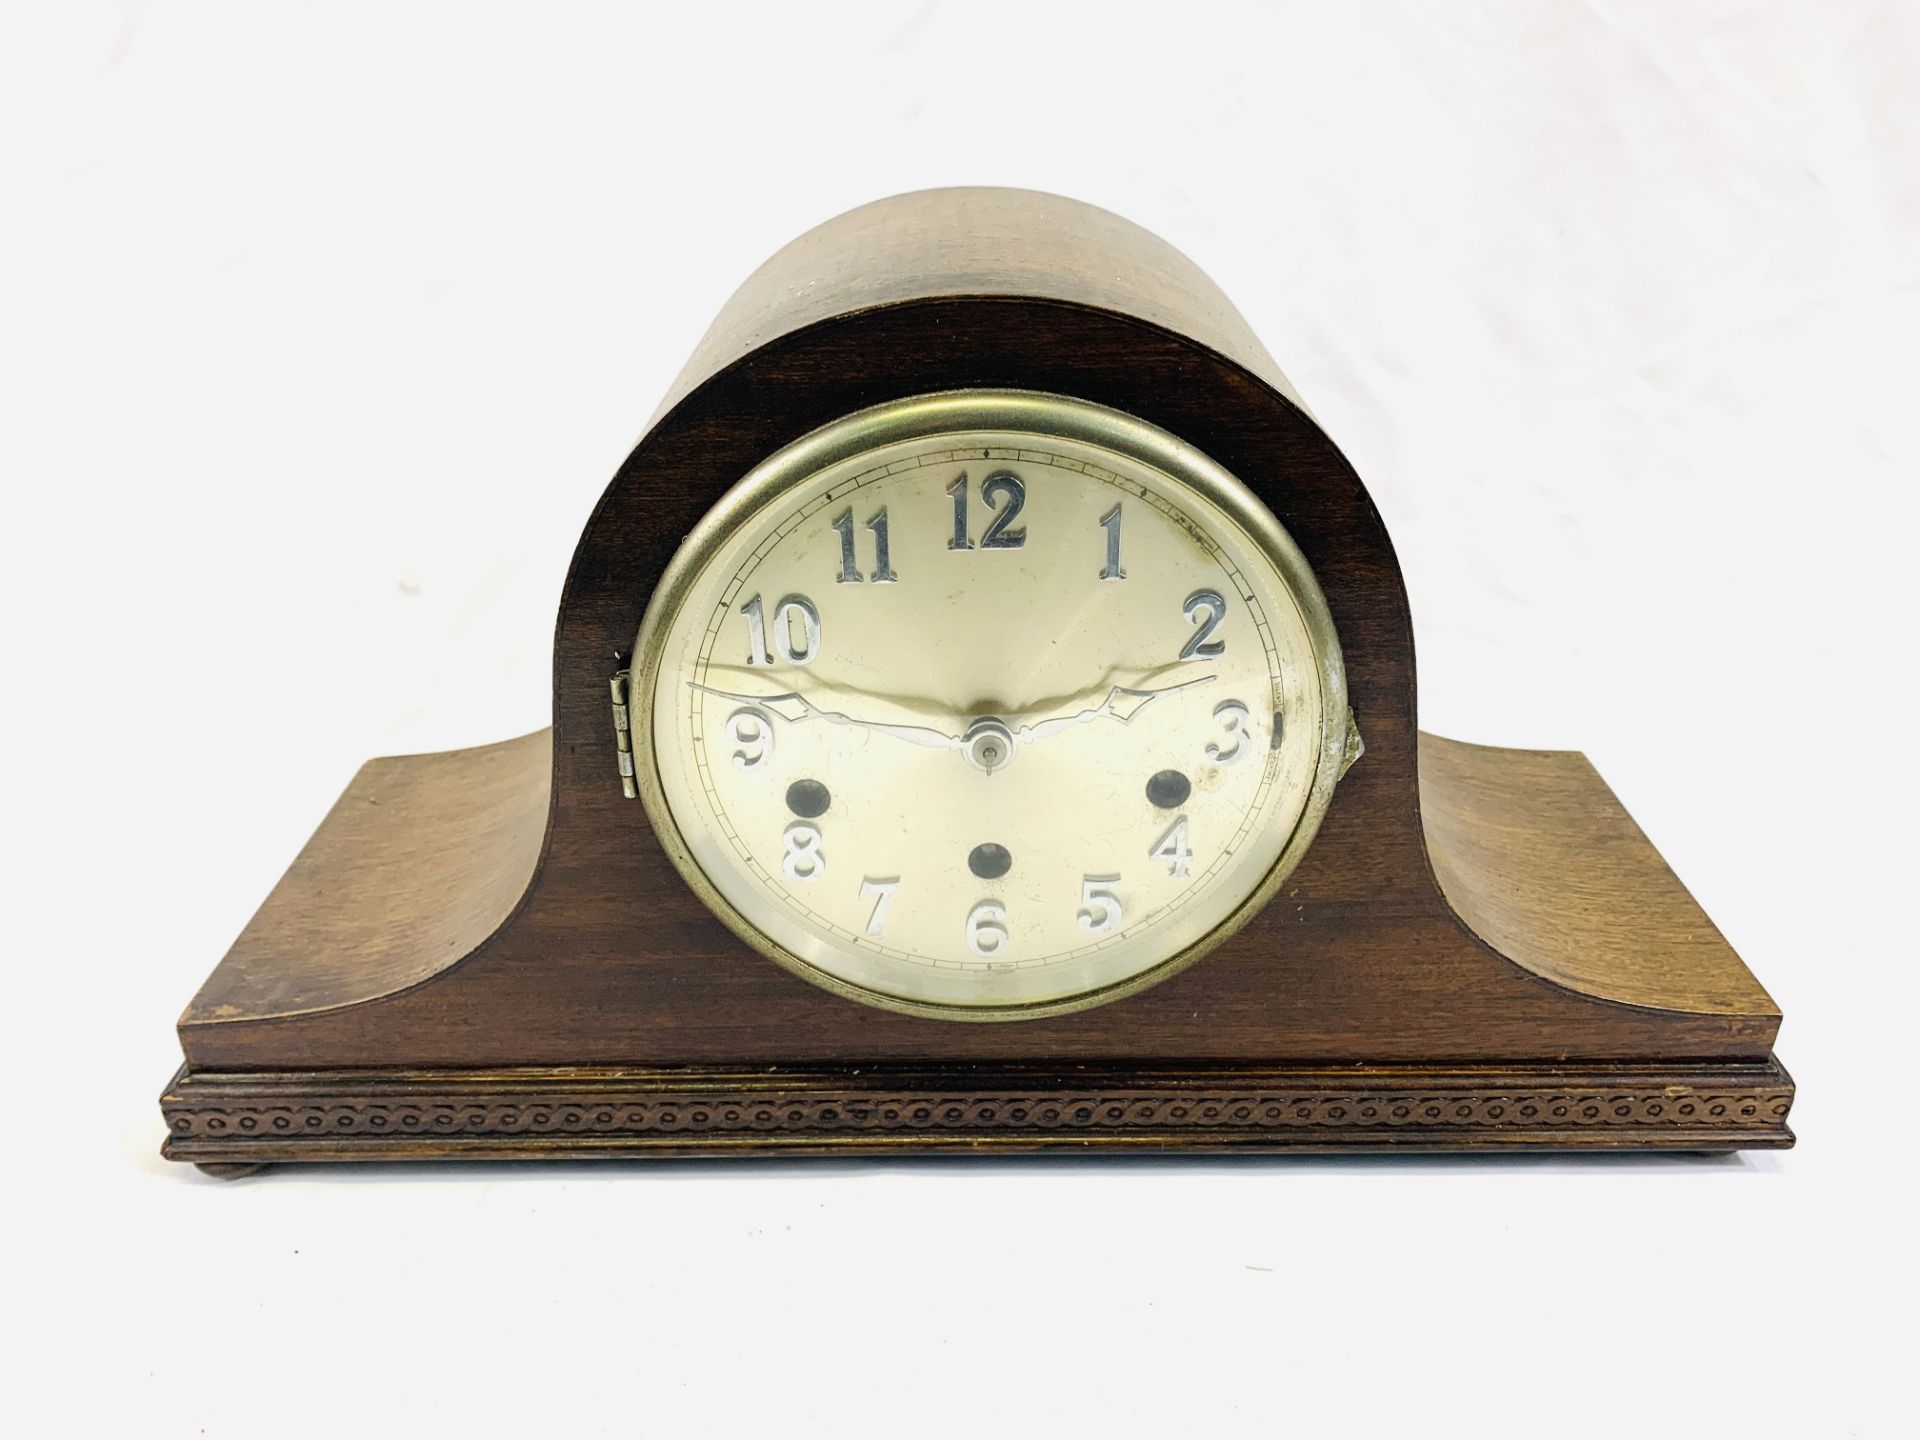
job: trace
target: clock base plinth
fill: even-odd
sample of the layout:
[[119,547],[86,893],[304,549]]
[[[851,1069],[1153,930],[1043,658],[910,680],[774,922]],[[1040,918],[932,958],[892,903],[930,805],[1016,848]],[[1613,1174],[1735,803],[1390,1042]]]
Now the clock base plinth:
[[[181,1020],[186,1062],[162,1098],[169,1156],[221,1175],[280,1161],[736,1155],[1094,1152],[1696,1151],[1788,1147],[1793,1082],[1771,1055],[1779,1014],[1589,765],[1574,754],[1493,750],[1422,738],[1425,850],[1451,904],[1389,925],[1351,909],[1287,906],[1289,949],[1309,952],[1264,1031],[1234,1030],[1223,1005],[1167,1004],[1175,984],[1074,1017],[980,1027],[886,1015],[813,990],[716,932],[696,965],[660,953],[622,928],[675,903],[690,934],[703,920],[694,897],[633,882],[608,886],[601,867],[541,867],[550,782],[550,738],[543,733],[476,750],[373,761],[360,773]],[[1264,950],[1214,965],[1228,998],[1252,986]],[[1231,1055],[1171,1052],[1225,1036],[1243,1047]],[[1082,1036],[1105,1054],[1062,1054]],[[540,904],[540,872],[558,897]]]
[[726,1071],[701,1069],[547,1068],[241,1073],[182,1070],[161,1100],[170,1133],[164,1153],[220,1174],[283,1161],[503,1160],[796,1155],[1509,1151],[1712,1151],[1788,1147],[1792,1080],[1772,1057],[1748,1063],[1297,1067],[1210,1065],[1166,1069],[994,1066]]

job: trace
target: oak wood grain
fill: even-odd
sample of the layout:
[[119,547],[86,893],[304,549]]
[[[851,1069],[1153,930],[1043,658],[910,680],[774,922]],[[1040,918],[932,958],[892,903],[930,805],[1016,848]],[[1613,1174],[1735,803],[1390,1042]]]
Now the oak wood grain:
[[1695,1013],[1778,1015],[1770,998],[1582,754],[1493,749],[1421,734],[1420,782],[1428,852],[1442,890],[1467,927],[1513,962],[1576,991],[1620,1002]]
[[[550,751],[544,731],[496,747],[376,760],[363,768],[186,1014],[194,1024],[266,1019],[361,1003],[451,969],[494,931],[530,875],[544,813]],[[1462,923],[1510,961],[1550,981],[1596,998],[1679,1011],[1778,1016],[1772,1002],[1582,755],[1479,747],[1421,734],[1420,779],[1429,854],[1443,891]]]
[[1049,193],[1001,187],[955,187],[920,191],[860,206],[796,238],[761,265],[734,293],[698,345],[653,416],[656,421],[706,379],[776,338],[821,321],[857,311],[928,299],[1011,294],[1047,295],[1068,303],[1125,315],[1178,332],[1249,369],[1299,408],[1306,408],[1274,359],[1224,293],[1186,256],[1158,237],[1114,213]]
[[539,855],[550,799],[551,741],[545,730],[504,743],[452,752],[375,759],[364,766],[189,1006],[180,1021],[184,1027],[281,1018],[354,1004],[397,992],[454,966],[497,930],[529,886]]

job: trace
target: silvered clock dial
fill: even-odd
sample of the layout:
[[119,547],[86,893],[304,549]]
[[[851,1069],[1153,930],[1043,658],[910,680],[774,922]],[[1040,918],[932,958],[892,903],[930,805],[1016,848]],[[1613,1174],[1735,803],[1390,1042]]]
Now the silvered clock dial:
[[720,918],[768,957],[843,995],[876,1005],[954,1019],[1011,1019],[1086,1007],[1154,983],[1228,937],[1273,891],[1309,845],[1347,754],[1350,727],[1339,646],[1318,584],[1278,521],[1240,482],[1174,435],[1118,412],[1054,395],[966,390],[914,398],[850,416],[777,453],[737,483],[686,540],[656,589],[636,642],[632,690],[638,787],[677,867]]

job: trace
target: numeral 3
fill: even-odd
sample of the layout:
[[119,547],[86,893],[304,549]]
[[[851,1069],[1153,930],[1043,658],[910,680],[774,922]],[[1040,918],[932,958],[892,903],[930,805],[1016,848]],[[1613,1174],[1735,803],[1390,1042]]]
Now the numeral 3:
[[1211,740],[1203,748],[1208,758],[1223,766],[1233,765],[1245,758],[1252,735],[1249,706],[1236,700],[1226,700],[1216,706],[1212,714],[1231,743],[1228,747]]

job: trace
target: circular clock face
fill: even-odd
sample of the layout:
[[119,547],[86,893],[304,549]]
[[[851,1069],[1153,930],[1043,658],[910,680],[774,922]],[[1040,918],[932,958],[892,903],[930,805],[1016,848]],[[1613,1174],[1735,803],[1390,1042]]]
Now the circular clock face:
[[767,956],[852,999],[946,1018],[1006,1020],[1111,1000],[1167,975],[1231,934],[1271,893],[1311,840],[1342,762],[1348,721],[1339,649],[1319,586],[1277,520],[1237,481],[1169,433],[1110,410],[1050,395],[971,391],[921,397],[849,416],[782,451],[739,482],[685,542],[658,586],[635,645],[636,768],[650,815],[677,866],[720,918]]

